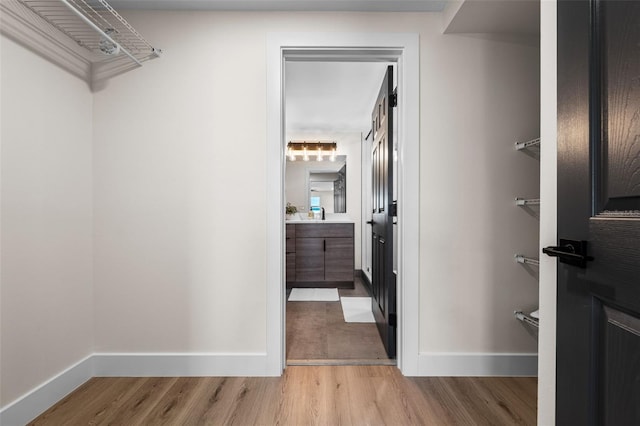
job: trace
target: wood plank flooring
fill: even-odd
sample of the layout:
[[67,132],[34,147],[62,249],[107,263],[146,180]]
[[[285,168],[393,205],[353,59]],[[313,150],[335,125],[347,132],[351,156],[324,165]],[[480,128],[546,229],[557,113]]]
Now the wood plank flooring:
[[289,366],[282,377],[197,377],[165,378],[93,378],[33,421],[32,425],[284,425],[536,425],[536,378],[406,378],[394,366]]
[[[287,345],[286,356],[290,365],[306,361],[330,361],[336,363],[342,360],[366,360],[370,364],[389,362],[375,323],[345,323],[341,306],[338,300],[337,302],[286,302],[286,341]],[[364,297],[369,296],[362,281],[358,276],[355,281],[354,289],[339,289],[340,297]]]

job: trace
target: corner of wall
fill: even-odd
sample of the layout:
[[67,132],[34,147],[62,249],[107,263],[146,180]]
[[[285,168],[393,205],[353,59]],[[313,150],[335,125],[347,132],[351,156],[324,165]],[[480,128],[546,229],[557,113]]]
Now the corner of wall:
[[466,0],[453,0],[447,2],[446,8],[442,14],[442,33],[447,33],[452,22],[462,7]]
[[93,361],[92,356],[88,356],[65,370],[61,372],[0,410],[0,424],[4,426],[17,426],[26,424],[31,421],[74,390],[93,377]]

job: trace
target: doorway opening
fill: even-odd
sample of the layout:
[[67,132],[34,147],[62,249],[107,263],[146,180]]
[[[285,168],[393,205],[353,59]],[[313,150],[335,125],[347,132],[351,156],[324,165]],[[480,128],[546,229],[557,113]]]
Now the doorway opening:
[[268,198],[267,219],[267,242],[268,246],[267,273],[268,278],[267,299],[267,361],[274,374],[280,374],[286,363],[286,315],[285,208],[285,157],[287,138],[286,130],[285,73],[287,61],[346,62],[389,62],[397,65],[399,114],[398,119],[398,253],[397,270],[398,274],[397,325],[398,334],[397,365],[405,375],[416,375],[418,371],[418,195],[419,163],[418,159],[419,121],[419,60],[418,37],[414,34],[371,34],[271,34],[268,38],[267,88],[268,115],[267,186],[277,191]]
[[[387,320],[383,315],[387,299],[391,316],[395,315],[395,288],[389,298],[379,297],[378,286],[372,286],[372,270],[393,270],[391,254],[388,268],[372,268],[372,228],[373,172],[378,170],[371,160],[373,132],[373,122],[388,123],[372,117],[380,108],[376,100],[389,68],[391,72],[389,84],[393,83],[394,63],[344,60],[338,61],[285,60],[285,118],[287,153],[285,165],[285,200],[290,212],[285,223],[286,235],[285,243],[287,300],[285,304],[286,318],[286,351],[287,365],[395,365],[395,329],[387,336]],[[322,151],[321,147],[335,147],[333,152]],[[391,253],[394,238],[390,237],[388,247]],[[393,155],[383,157],[393,160]]]

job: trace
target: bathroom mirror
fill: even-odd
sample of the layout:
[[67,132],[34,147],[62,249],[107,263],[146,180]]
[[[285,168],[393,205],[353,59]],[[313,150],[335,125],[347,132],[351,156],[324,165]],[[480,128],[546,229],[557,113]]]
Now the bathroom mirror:
[[346,213],[346,163],[337,171],[329,170],[313,171],[309,171],[309,206],[312,211],[320,211],[323,207],[327,213]]
[[335,161],[303,161],[299,159],[295,161],[286,160],[285,186],[286,200],[298,208],[299,213],[305,213],[309,211],[320,211],[323,206],[326,213],[346,213],[346,155],[338,155]]

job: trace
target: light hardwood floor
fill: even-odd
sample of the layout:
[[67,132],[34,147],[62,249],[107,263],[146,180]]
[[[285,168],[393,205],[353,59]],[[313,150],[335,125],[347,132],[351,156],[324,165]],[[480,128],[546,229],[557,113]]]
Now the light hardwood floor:
[[298,366],[287,368],[282,377],[260,378],[233,377],[179,378],[93,378],[31,423],[36,425],[297,425],[534,425],[536,421],[536,378],[406,378],[394,366]]
[[298,366],[287,368],[282,377],[245,377],[93,378],[33,421],[33,425],[317,425],[536,425],[536,378],[405,378],[394,366]]
[[[369,364],[375,364],[389,361],[375,323],[345,323],[340,302],[315,302],[286,302],[286,339],[287,347],[286,354],[289,365],[307,361],[316,361],[365,360]],[[357,277],[354,284],[354,289],[339,289],[340,297],[365,297],[369,295],[361,278]]]

